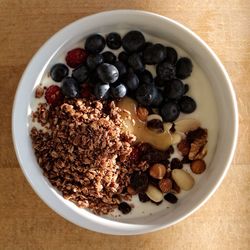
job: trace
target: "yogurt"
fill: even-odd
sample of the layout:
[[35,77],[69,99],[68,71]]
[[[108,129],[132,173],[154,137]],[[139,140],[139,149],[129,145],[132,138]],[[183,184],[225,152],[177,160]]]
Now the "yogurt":
[[[208,167],[212,159],[216,147],[218,132],[218,114],[216,108],[215,98],[212,91],[209,81],[205,74],[192,58],[192,56],[188,54],[182,49],[167,41],[150,35],[144,32],[145,40],[155,43],[160,43],[166,46],[172,47],[178,52],[178,57],[187,57],[191,59],[193,64],[193,71],[190,77],[186,78],[183,82],[188,84],[190,88],[187,94],[193,98],[196,101],[197,105],[195,112],[188,114],[181,113],[177,121],[186,118],[194,118],[200,121],[202,127],[208,129],[208,141],[207,145],[208,153],[204,159]],[[136,194],[128,204],[133,204],[134,207],[129,214],[123,215],[120,211],[116,210],[108,215],[102,216],[106,218],[112,218],[117,217],[117,220],[127,220],[142,217],[156,213],[162,212],[169,208],[169,212],[176,205],[173,205],[164,200],[161,204],[157,206],[151,202],[143,203],[140,202]],[[56,83],[50,78],[48,73],[51,68],[47,67],[41,77],[41,81],[42,86],[59,85],[61,83]],[[65,56],[67,51],[62,51],[58,56],[54,57],[49,64],[50,66],[56,63],[65,63]],[[30,113],[36,110],[39,103],[45,102],[44,96],[39,99],[33,98],[32,102],[30,105]],[[183,169],[190,173],[194,178],[197,184],[200,180],[200,176],[192,173],[188,164],[184,164]],[[156,75],[155,66],[151,66],[147,65],[146,67],[154,76]],[[71,48],[83,47],[85,40],[81,40]],[[177,195],[178,199],[182,199],[188,193],[182,190],[180,194]],[[30,119],[29,127],[31,128],[34,126],[38,127],[40,124],[35,123]],[[175,153],[171,157],[176,157],[182,159],[175,149]],[[119,32],[122,36],[124,34],[129,30],[123,30]],[[121,50],[111,51],[118,55]],[[104,51],[109,50],[106,46]]]

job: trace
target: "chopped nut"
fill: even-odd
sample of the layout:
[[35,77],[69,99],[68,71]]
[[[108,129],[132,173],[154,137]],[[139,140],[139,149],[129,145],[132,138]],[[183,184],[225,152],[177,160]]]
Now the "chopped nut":
[[166,172],[166,167],[162,164],[157,163],[155,164],[150,168],[149,172],[150,176],[151,176],[156,179],[161,179],[165,176]]
[[164,193],[170,192],[170,191],[172,188],[172,183],[171,179],[168,178],[160,180],[159,185],[160,190]]
[[201,148],[199,152],[195,157],[195,159],[203,159],[207,154],[207,149],[208,148],[204,147],[202,148]]
[[206,164],[204,160],[200,159],[199,159],[192,161],[192,162],[190,166],[191,169],[193,173],[198,174],[200,174],[204,172],[206,168]]
[[188,156],[190,160],[192,160],[196,159],[196,155],[198,155],[201,149],[206,145],[207,141],[207,129],[198,128],[197,130],[189,132],[187,136],[188,140],[192,140],[190,147],[189,155]]
[[37,87],[35,91],[35,98],[41,98],[43,96],[44,90],[42,86],[41,85],[37,86]]
[[137,107],[137,114],[138,118],[142,121],[147,121],[147,119],[149,112],[146,108],[142,107]]
[[182,153],[183,156],[187,156],[189,153],[190,149],[190,145],[186,139],[183,139],[183,140],[179,142],[177,146],[178,150]]
[[145,192],[150,199],[154,202],[161,202],[163,199],[163,195],[161,191],[155,187],[151,185],[149,185],[147,191]]

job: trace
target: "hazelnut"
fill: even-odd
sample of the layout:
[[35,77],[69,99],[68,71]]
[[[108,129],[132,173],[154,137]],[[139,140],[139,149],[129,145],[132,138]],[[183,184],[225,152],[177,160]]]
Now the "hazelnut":
[[137,107],[137,114],[138,118],[142,121],[147,121],[147,119],[149,112],[146,108],[142,107]]
[[157,203],[162,201],[163,199],[163,195],[161,191],[152,185],[149,185],[147,191],[145,192],[148,197],[154,202],[158,202]]
[[198,159],[193,161],[192,160],[190,167],[193,173],[198,174],[200,174],[204,172],[206,168],[206,164],[204,160],[200,159]]
[[164,179],[160,180],[159,185],[160,190],[164,193],[170,192],[170,191],[172,188],[172,183],[171,179],[165,178],[167,179]]
[[35,98],[41,98],[43,95],[44,91],[43,87],[39,85],[36,89],[35,92]]
[[156,179],[163,179],[164,175],[165,176],[167,169],[166,171],[166,167],[162,164],[157,163],[155,164],[150,168],[149,172],[150,176],[151,176]]

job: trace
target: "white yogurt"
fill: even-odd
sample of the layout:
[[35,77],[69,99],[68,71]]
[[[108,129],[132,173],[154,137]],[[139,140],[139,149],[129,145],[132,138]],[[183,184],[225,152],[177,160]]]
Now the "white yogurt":
[[[154,43],[158,43],[175,48],[179,57],[187,56],[193,61],[193,71],[190,77],[182,81],[189,84],[190,88],[187,95],[193,97],[197,104],[197,109],[192,114],[181,114],[178,119],[179,120],[185,118],[194,118],[200,121],[203,128],[208,128],[208,145],[207,143],[208,153],[204,160],[206,161],[208,168],[210,162],[211,162],[217,141],[218,129],[218,117],[215,100],[209,81],[201,69],[192,58],[192,57],[180,48],[164,40],[149,35],[144,33],[146,40]],[[158,206],[150,202],[144,203],[140,202],[136,194],[128,204],[133,204],[134,207],[130,213],[126,215],[121,214],[121,212],[117,210],[110,214],[102,217],[108,218],[119,217],[119,219],[129,219],[141,217],[164,211],[166,208],[170,208],[174,209],[174,205],[167,202],[165,200]],[[44,73],[41,82],[42,86],[49,86],[53,84],[60,85],[60,84],[54,82],[48,75],[49,68]],[[65,63],[65,59],[66,51],[64,51],[57,57],[52,59],[49,65],[60,62]],[[184,169],[194,177],[196,183],[199,183],[200,176],[192,173],[188,164],[184,164]],[[35,111],[39,102],[45,102],[44,96],[43,99],[38,99],[34,98],[31,104],[31,109]],[[155,76],[155,66],[147,66],[146,68]],[[83,47],[84,43],[84,40],[80,40],[72,49],[78,47]],[[186,195],[187,191],[180,191],[182,192],[176,196],[180,199]],[[30,120],[30,128],[33,126],[38,126],[38,124],[34,123]],[[122,35],[127,32],[124,30],[119,32]],[[112,52],[117,54],[122,50],[112,51]],[[180,158],[179,154],[175,153],[174,157]],[[109,50],[106,46],[105,50]]]

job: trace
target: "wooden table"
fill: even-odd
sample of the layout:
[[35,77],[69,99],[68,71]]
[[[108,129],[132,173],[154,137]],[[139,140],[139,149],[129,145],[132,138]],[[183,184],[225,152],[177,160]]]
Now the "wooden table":
[[[0,98],[1,103],[0,114],[0,228],[0,249],[108,249],[238,249],[250,249],[250,212],[249,208],[250,160],[250,57],[250,0],[212,0],[184,1],[180,0],[168,1],[163,0],[121,1],[112,0],[108,1],[89,0],[81,1],[73,0],[69,1],[49,0],[38,1],[34,0],[0,0],[0,7]],[[139,236],[111,236],[95,233],[78,227],[66,221],[50,209],[41,201],[28,184],[21,171],[14,152],[11,136],[11,111],[13,99],[18,82],[24,69],[34,53],[51,35],[69,23],[84,16],[102,11],[122,8],[140,9],[155,12],[174,19],[184,24],[195,32],[208,43],[221,59],[228,71],[237,93],[239,107],[240,127],[238,146],[232,166],[223,183],[215,194],[199,211],[180,223],[170,228],[153,233]]]

